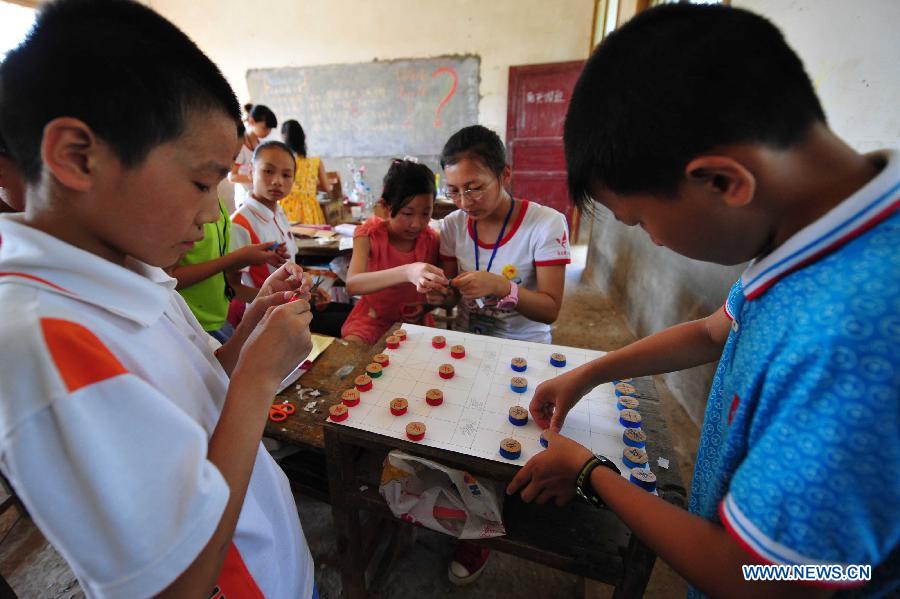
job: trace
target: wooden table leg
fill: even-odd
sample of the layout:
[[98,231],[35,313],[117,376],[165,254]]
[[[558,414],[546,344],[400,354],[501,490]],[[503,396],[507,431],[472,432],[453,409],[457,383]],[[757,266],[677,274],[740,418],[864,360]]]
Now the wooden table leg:
[[363,599],[367,596],[366,581],[367,560],[364,551],[359,511],[348,498],[351,494],[354,477],[353,447],[342,444],[339,433],[326,426],[324,430],[326,460],[328,466],[329,488],[331,499],[331,507],[337,539],[338,552],[343,557],[342,572],[343,598],[348,599]]
[[614,591],[613,599],[626,599],[643,597],[656,560],[656,555],[633,533],[623,556],[624,575]]
[[[623,558],[624,573],[621,581],[615,588],[614,599],[643,597],[651,575],[657,556],[633,532]],[[678,487],[673,489],[658,489],[660,497],[678,507],[684,509],[686,505],[684,490]]]

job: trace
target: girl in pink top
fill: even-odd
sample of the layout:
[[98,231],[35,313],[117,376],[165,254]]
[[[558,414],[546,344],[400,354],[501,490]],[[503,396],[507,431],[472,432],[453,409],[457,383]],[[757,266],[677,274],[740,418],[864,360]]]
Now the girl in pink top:
[[438,262],[439,235],[429,227],[436,193],[434,174],[428,167],[413,160],[394,160],[385,178],[380,203],[388,218],[372,217],[356,229],[346,288],[350,294],[362,296],[343,325],[342,334],[345,339],[373,344],[397,321],[419,322],[425,310],[425,292],[443,288],[449,283],[442,270],[434,265]]

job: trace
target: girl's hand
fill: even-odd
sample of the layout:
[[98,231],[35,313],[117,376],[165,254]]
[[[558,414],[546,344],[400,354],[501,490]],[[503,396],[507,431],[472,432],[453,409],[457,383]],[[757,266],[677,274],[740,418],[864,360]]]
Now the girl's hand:
[[453,286],[459,290],[463,298],[470,299],[492,296],[499,298],[509,295],[511,289],[511,285],[510,281],[499,275],[481,271],[470,271],[461,274],[454,278],[452,282]]
[[529,411],[536,424],[543,429],[548,429],[558,433],[561,429],[566,416],[571,409],[591,389],[590,385],[583,380],[583,376],[578,368],[569,372],[545,381],[538,385],[529,406]]
[[232,252],[237,262],[235,269],[242,269],[248,266],[266,263],[276,267],[280,266],[285,263],[286,259],[274,250],[270,249],[274,242],[263,242],[265,243],[253,244],[241,248]]
[[427,293],[430,291],[439,290],[447,287],[449,281],[446,277],[442,269],[434,265],[422,262],[416,262],[407,266],[407,280],[416,286],[416,290],[420,293]]
[[507,494],[513,494],[521,490],[521,499],[527,503],[533,501],[542,505],[555,498],[557,506],[566,505],[574,496],[576,479],[581,469],[592,455],[591,451],[578,443],[553,431],[548,431],[543,434],[548,442],[548,448],[531,458],[512,480],[507,487]]

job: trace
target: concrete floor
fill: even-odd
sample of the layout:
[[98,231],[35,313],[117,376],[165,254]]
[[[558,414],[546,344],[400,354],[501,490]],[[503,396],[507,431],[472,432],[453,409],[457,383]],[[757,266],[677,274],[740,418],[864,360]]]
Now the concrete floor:
[[[423,529],[417,529],[405,539],[405,551],[385,582],[385,597],[513,597],[522,598],[568,597],[603,598],[612,596],[612,588],[511,556],[495,553],[478,583],[465,588],[453,587],[446,578],[446,566],[454,545],[454,539]],[[29,519],[13,509],[0,516],[0,572],[20,598],[73,599],[84,595],[70,570]],[[574,261],[567,274],[567,289],[560,316],[553,328],[554,342],[564,345],[612,351],[632,341],[634,337],[617,308],[600,292],[580,283],[587,247],[582,245],[573,247]],[[316,578],[323,599],[340,597],[341,584],[338,567],[341,557],[337,552],[328,505],[307,498],[297,497],[305,533],[316,563]],[[657,380],[664,411],[677,454],[669,458],[680,467],[686,484],[691,478],[698,437],[697,427],[673,398],[661,380]],[[686,583],[665,564],[658,560],[645,596],[654,599],[685,597]]]

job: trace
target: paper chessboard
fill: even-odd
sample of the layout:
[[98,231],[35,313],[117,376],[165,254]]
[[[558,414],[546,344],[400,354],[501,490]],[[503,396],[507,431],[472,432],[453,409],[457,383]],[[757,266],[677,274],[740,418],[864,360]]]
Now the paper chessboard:
[[[542,430],[530,417],[526,426],[515,426],[509,420],[509,408],[517,404],[527,409],[538,384],[603,355],[604,352],[483,336],[411,325],[403,325],[408,337],[397,349],[384,349],[390,361],[380,377],[373,379],[373,389],[361,393],[360,403],[349,409],[349,417],[340,424],[408,441],[404,429],[409,422],[418,421],[426,424],[427,432],[420,444],[496,461],[523,465],[533,456],[544,449],[539,441]],[[594,389],[569,412],[561,433],[597,453],[607,456],[615,462],[626,477],[629,470],[622,461],[624,427],[620,424],[613,384],[604,384]],[[522,444],[521,456],[515,460],[505,459],[499,452],[500,442],[506,438],[514,438]],[[395,417],[389,410],[390,400],[400,397],[408,400],[407,414]],[[426,403],[425,394],[430,389],[441,389],[444,394],[443,404],[434,407]],[[510,388],[510,379],[515,376],[527,378],[527,392],[517,393]],[[550,354],[556,352],[566,355],[566,366],[559,368],[550,365]],[[442,379],[437,372],[442,364],[451,364],[456,371],[452,379]],[[511,360],[517,356],[527,359],[526,372],[512,371]],[[466,354],[462,359],[451,358],[450,347],[456,344],[464,345]],[[431,347],[434,335],[444,335],[447,344],[441,349]]]

